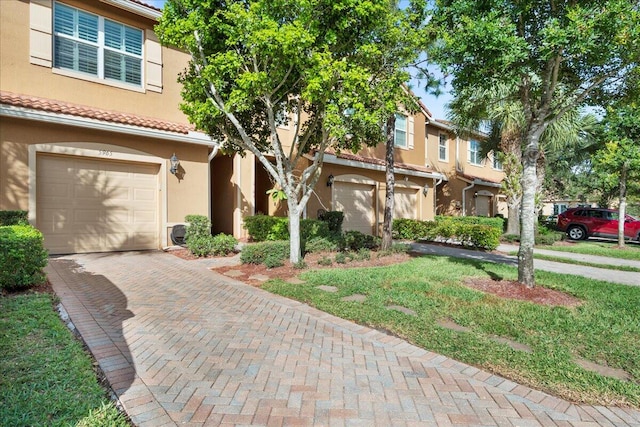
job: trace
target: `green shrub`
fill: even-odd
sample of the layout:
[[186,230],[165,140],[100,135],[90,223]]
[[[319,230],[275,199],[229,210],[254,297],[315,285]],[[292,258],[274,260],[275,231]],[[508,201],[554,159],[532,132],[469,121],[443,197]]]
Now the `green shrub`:
[[369,249],[365,248],[360,248],[359,250],[358,248],[356,259],[361,260],[370,260],[371,256],[371,252]]
[[504,241],[510,243],[519,242],[520,238],[520,236],[516,234],[505,234],[500,238]]
[[347,250],[352,250],[356,251],[363,248],[368,249],[377,249],[380,245],[381,238],[374,236],[365,234],[361,232],[355,230],[351,230],[344,233],[344,248]]
[[239,241],[233,236],[222,233],[212,237],[212,255],[227,255],[235,251],[235,248]]
[[344,264],[347,262],[347,258],[345,253],[343,252],[338,252],[335,256],[335,262],[339,264]]
[[185,233],[185,240],[188,244],[189,239],[211,236],[211,223],[208,217],[201,215],[187,215],[185,218],[185,222],[187,222]]
[[289,241],[274,241],[272,242],[262,242],[246,245],[243,248],[241,252],[240,259],[243,264],[263,264],[268,257],[270,257],[269,263],[273,263],[276,258],[282,260],[283,262],[290,256],[289,245],[290,245]]
[[[285,240],[289,239],[289,222],[287,217],[276,217],[264,215],[254,215],[256,216],[245,217],[243,227],[247,230],[251,240],[256,242]],[[316,237],[329,237],[331,234],[326,222],[315,219],[301,219],[300,224],[301,240],[307,240]]]
[[28,225],[28,211],[16,210],[7,210],[5,211],[0,211],[0,226],[19,225]]
[[339,246],[335,241],[325,237],[314,237],[307,241],[305,245],[306,251],[311,253],[322,252],[331,252],[339,250]]
[[263,264],[268,268],[273,268],[280,267],[284,265],[284,259],[280,258],[277,254],[269,253],[265,258]]
[[43,236],[39,230],[29,225],[12,225],[10,226],[0,226],[0,288],[9,289],[16,289],[25,288],[44,282],[46,278],[43,269],[47,264],[48,253],[43,246]]
[[540,234],[536,234],[535,239],[535,245],[552,245],[556,242],[564,240],[564,233],[558,232],[552,232],[550,233]]
[[323,256],[319,261],[318,259],[318,264],[324,266],[330,266],[332,265],[332,261],[330,257],[326,256]]
[[344,218],[344,213],[339,211],[329,211],[321,214],[319,217],[320,220],[326,222],[328,226],[329,232],[334,235],[342,235],[342,226]]
[[316,238],[329,238],[332,234],[329,228],[329,223],[316,219],[302,219],[300,224],[301,232],[301,236],[304,241]]
[[466,245],[493,250],[498,246],[500,236],[502,232],[502,218],[466,217],[450,217],[438,216],[435,221],[423,221],[408,219],[399,219],[394,221],[394,237],[399,238],[413,240],[424,240],[431,241],[439,238],[446,239],[456,239]]

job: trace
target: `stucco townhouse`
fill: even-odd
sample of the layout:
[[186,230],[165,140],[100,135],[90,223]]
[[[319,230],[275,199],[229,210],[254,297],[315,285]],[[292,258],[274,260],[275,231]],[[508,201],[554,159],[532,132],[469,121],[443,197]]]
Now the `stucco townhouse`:
[[[189,214],[209,215],[214,231],[246,237],[242,218],[259,213],[282,214],[282,209],[265,193],[274,186],[266,172],[252,155],[230,157],[221,154],[208,136],[193,129],[178,107],[181,100],[177,77],[189,60],[187,53],[161,46],[152,30],[162,12],[138,0],[103,0],[88,2],[73,0],[16,0],[0,2],[0,210],[28,210],[30,221],[44,233],[46,246],[52,254],[147,249],[157,249],[171,244],[171,229]],[[445,200],[440,192],[453,179],[477,179],[455,174],[439,160],[440,132],[449,136],[450,151],[455,141],[446,125],[433,120],[426,106],[415,114],[397,113],[395,133],[396,177],[396,217],[432,219]],[[385,187],[383,145],[353,154],[328,152],[325,157],[322,175],[304,215],[313,219],[323,210],[345,211],[344,228],[375,234],[380,233]],[[461,196],[489,197],[483,190],[497,195],[496,186],[486,189],[477,183],[460,189]],[[493,214],[478,209],[478,202],[464,214]],[[285,142],[292,129],[286,124],[279,129]]]

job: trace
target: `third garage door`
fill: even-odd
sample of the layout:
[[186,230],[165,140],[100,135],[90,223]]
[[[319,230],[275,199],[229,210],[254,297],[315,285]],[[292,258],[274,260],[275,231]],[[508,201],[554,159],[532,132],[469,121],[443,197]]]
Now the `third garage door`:
[[375,186],[368,184],[353,183],[343,182],[335,182],[334,187],[335,206],[334,210],[342,211],[344,214],[343,231],[354,230],[367,234],[372,234],[375,218],[375,209],[374,200]]
[[39,155],[37,159],[37,225],[45,237],[45,246],[52,254],[128,250],[155,249],[159,248],[158,181],[159,165],[128,162],[112,161],[71,156]]

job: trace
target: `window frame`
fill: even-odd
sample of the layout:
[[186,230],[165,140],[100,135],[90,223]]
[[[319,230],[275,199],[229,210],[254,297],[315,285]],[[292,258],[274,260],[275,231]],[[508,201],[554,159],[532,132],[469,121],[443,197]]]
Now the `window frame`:
[[[448,162],[449,160],[449,151],[448,147],[449,137],[446,133],[439,133],[438,136],[438,160],[444,162]],[[440,155],[442,154],[442,150],[444,150],[444,156]],[[443,142],[443,138],[444,136],[444,140]]]
[[[409,118],[407,115],[400,113],[395,113],[394,137],[394,147],[398,148],[409,149]],[[398,144],[398,132],[404,132],[404,145]],[[404,129],[398,129],[398,118],[400,117],[404,118]]]
[[[468,156],[469,164],[477,166],[483,166],[483,160],[480,156],[480,142],[476,140],[472,139],[468,143]],[[471,148],[477,145],[476,150]]]
[[495,170],[499,171],[503,171],[503,165],[501,161],[499,160],[496,152],[493,152],[492,157],[492,168]]
[[[52,68],[56,73],[129,89],[144,91],[145,87],[145,33],[144,29],[125,24],[110,18],[59,2],[55,1],[53,6],[52,21]],[[77,45],[91,46],[97,50],[96,57],[96,66],[97,70],[95,74],[75,68],[63,67],[59,65],[57,43],[59,39],[68,40]],[[126,81],[127,71],[125,67],[123,76],[124,80],[105,76],[105,52],[114,52],[120,59],[120,66],[125,58],[132,58],[139,63],[139,69],[137,73],[138,83],[134,83]],[[132,30],[139,36],[139,54],[127,51],[127,46],[123,44],[120,49],[115,48],[107,45],[105,27],[106,20],[110,24],[115,24],[121,31]],[[78,18],[82,14],[97,17],[97,42],[85,40],[76,35],[78,28]],[[74,11],[73,36],[57,31],[56,19],[60,7],[70,9]]]

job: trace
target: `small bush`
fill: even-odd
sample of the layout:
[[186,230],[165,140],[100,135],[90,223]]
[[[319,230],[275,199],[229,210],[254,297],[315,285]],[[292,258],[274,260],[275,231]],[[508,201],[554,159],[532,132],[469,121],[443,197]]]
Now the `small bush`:
[[42,233],[37,229],[29,225],[0,226],[0,288],[11,289],[27,288],[44,282],[46,278],[43,269],[47,265],[48,251],[44,249]]
[[335,256],[335,262],[339,264],[344,264],[347,262],[347,258],[345,253],[343,252],[338,252]]
[[500,238],[504,241],[510,243],[519,242],[520,238],[520,236],[516,234],[505,234]]
[[28,225],[28,211],[16,210],[7,210],[5,211],[0,211],[0,226],[21,225]]
[[371,258],[371,252],[369,249],[365,248],[360,248],[357,252],[356,260],[370,260]]
[[289,249],[290,241],[275,241],[273,242],[261,242],[244,246],[241,252],[240,259],[243,264],[263,264],[268,257],[270,257],[270,263],[274,263],[276,258],[281,260],[284,262],[290,255]]
[[235,251],[235,248],[239,241],[233,236],[222,233],[212,237],[212,254],[222,256],[227,255]]
[[344,248],[348,250],[352,250],[356,251],[363,248],[368,249],[377,249],[380,245],[381,238],[370,235],[365,234],[358,231],[352,230],[344,233]]
[[336,242],[325,237],[315,237],[307,241],[305,247],[306,251],[311,253],[322,252],[330,252],[337,251],[339,248]]
[[277,254],[269,253],[265,258],[263,264],[268,268],[273,268],[280,267],[284,265],[284,259],[280,258]]
[[189,239],[211,236],[211,224],[210,220],[206,216],[200,215],[188,215],[184,218],[187,223],[185,235],[185,240],[188,244]]
[[324,266],[330,266],[332,265],[332,261],[330,257],[326,256],[322,256],[324,257],[319,260],[318,259],[318,264]]
[[204,257],[208,256],[213,253],[213,249],[214,245],[212,236],[196,236],[190,238],[187,242],[187,247],[192,254],[198,257]]
[[394,237],[412,240],[424,240],[431,241],[439,238],[444,239],[455,239],[466,245],[493,250],[498,246],[500,236],[502,232],[502,218],[466,217],[446,217],[438,216],[435,221],[423,221],[407,219],[394,220]]
[[328,227],[330,233],[334,235],[338,235],[342,234],[342,226],[344,218],[344,213],[339,211],[328,211],[320,215],[319,219],[327,223]]
[[301,259],[296,263],[292,266],[296,269],[302,270],[303,269],[307,268],[307,265],[305,261]]
[[[256,216],[245,217],[243,227],[247,230],[251,240],[256,242],[285,240],[289,239],[289,222],[287,217],[276,217],[264,215],[254,215]],[[301,219],[300,224],[301,240],[306,240],[318,237],[328,237],[331,235],[327,223],[316,219]]]
[[535,244],[538,245],[548,245],[548,246],[552,245],[556,242],[564,240],[564,233],[558,232],[549,232],[551,233],[536,234],[535,239]]

